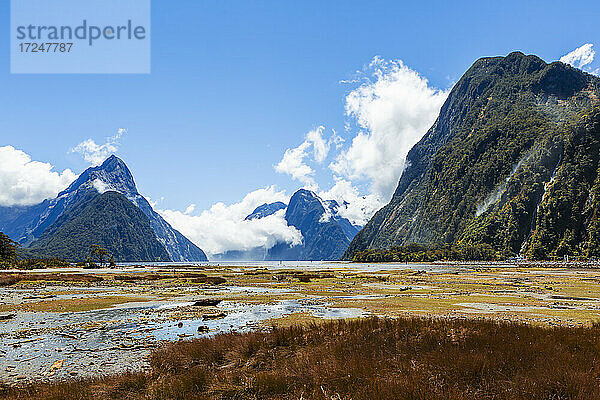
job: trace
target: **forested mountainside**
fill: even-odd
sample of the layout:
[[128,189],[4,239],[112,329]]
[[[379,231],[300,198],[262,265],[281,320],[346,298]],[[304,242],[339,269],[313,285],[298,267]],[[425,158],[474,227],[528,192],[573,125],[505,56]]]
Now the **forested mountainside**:
[[51,226],[35,241],[26,249],[26,253],[46,257],[56,257],[76,262],[86,260],[90,253],[90,246],[97,245],[106,249],[115,261],[170,261],[169,255],[157,238],[146,215],[123,195],[113,191],[109,191],[102,194],[90,194],[88,198],[84,198],[72,206]]
[[452,244],[466,245],[489,244],[502,257],[524,253],[532,258],[543,259],[567,254],[584,257],[600,257],[598,216],[600,179],[599,170],[600,108],[598,104],[600,79],[559,62],[548,64],[539,58],[516,52],[504,57],[484,58],[476,61],[453,88],[433,126],[407,155],[407,167],[389,204],[377,212],[351,243],[344,256],[347,260],[357,251],[386,248],[414,243],[435,245]]

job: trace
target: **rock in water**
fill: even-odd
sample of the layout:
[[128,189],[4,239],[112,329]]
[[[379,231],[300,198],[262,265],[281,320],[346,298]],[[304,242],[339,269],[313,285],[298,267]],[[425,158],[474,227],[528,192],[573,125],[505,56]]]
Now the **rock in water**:
[[17,314],[0,314],[0,321],[13,319],[16,315]]
[[204,300],[199,300],[194,303],[193,306],[215,306],[219,304],[222,300],[220,299],[202,299]]

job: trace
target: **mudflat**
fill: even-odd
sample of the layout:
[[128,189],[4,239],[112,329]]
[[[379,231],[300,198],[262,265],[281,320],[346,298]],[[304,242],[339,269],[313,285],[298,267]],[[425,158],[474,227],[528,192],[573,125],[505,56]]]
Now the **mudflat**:
[[166,342],[181,341],[235,331],[269,330],[273,326],[286,326],[330,319],[350,319],[371,316],[405,317],[409,316],[457,319],[487,319],[516,321],[533,325],[574,327],[591,325],[600,319],[600,270],[576,266],[514,266],[482,264],[463,265],[385,264],[360,265],[339,263],[274,266],[253,263],[249,265],[166,266],[134,266],[100,270],[67,269],[44,271],[5,271],[0,274],[0,353],[3,361],[0,370],[0,382],[11,385],[35,381],[53,381],[76,377],[88,377],[148,369],[150,352]]

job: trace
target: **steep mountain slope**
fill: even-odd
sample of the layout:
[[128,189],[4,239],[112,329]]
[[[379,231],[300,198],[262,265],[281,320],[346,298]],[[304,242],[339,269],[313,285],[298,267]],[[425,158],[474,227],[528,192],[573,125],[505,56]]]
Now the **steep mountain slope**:
[[[595,107],[587,114],[581,115],[581,120],[569,128],[563,137],[561,154],[558,163],[551,176],[540,191],[540,200],[536,209],[533,227],[523,249],[531,258],[542,259],[554,256],[561,257],[565,255],[593,258],[600,258],[600,107]],[[468,239],[480,241],[484,240],[491,241],[486,236],[495,223],[494,219],[506,218],[501,211],[490,215],[481,226],[482,232],[476,231],[469,234]]]
[[23,245],[27,245],[35,238],[32,232],[36,227],[43,212],[48,207],[49,199],[41,203],[30,206],[9,206],[11,207],[0,206],[0,231],[4,232],[13,240]]
[[154,211],[146,199],[138,192],[132,175],[123,161],[113,155],[106,160],[102,165],[86,169],[68,188],[58,194],[57,198],[45,201],[41,204],[29,207],[0,207],[0,230],[5,232],[13,239],[26,246],[38,238],[51,226],[71,207],[79,203],[82,199],[108,191],[114,191],[123,195],[146,215],[155,234],[159,241],[163,245],[172,261],[207,261],[205,253],[167,223],[159,214]]
[[301,189],[294,193],[290,200],[285,216],[288,225],[296,227],[302,234],[305,243],[299,246],[290,246],[286,244],[279,244],[268,250],[267,258],[273,260],[336,260],[340,258],[359,228],[351,224],[347,219],[340,217],[337,213],[338,203],[332,200],[324,201],[312,191]]
[[[583,255],[587,250],[572,248],[579,243],[593,241],[597,197],[597,108],[600,82],[598,78],[558,62],[548,64],[537,57],[512,52],[509,56],[480,59],[469,69],[452,90],[433,126],[407,155],[407,167],[389,204],[379,211],[353,240],[344,256],[349,259],[355,251],[413,243],[431,244],[462,243],[468,244],[487,243],[502,255],[525,253],[536,258],[559,256],[569,247],[571,254]],[[593,243],[583,245],[586,249],[594,247]]]
[[155,212],[144,196],[138,193],[132,174],[122,160],[113,155],[106,160],[101,166],[87,169],[66,191],[70,193],[79,190],[79,188],[92,186],[100,192],[111,190],[122,194],[131,202],[143,211],[148,218],[151,226],[159,240],[167,251],[172,261],[207,261],[204,252],[167,223],[159,214]]
[[123,195],[113,191],[108,191],[103,194],[91,193],[81,199],[58,218],[56,222],[43,232],[40,238],[34,242],[26,249],[27,253],[47,257],[59,257],[71,261],[84,261],[90,253],[90,245],[95,244],[107,249],[116,261],[170,261],[169,255],[157,238],[146,215]]
[[286,203],[280,202],[276,202],[272,203],[266,203],[259,206],[250,214],[246,216],[245,220],[250,220],[263,218],[267,216],[271,215],[278,211],[287,207]]

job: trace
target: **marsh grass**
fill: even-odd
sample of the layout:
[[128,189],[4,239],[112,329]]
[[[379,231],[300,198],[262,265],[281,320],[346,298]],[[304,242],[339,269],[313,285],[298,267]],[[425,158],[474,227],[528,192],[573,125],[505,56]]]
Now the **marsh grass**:
[[142,274],[136,273],[134,274],[113,275],[113,279],[119,281],[131,282],[142,281],[151,281],[163,279],[171,279],[175,278],[171,275],[149,274]]
[[22,281],[32,282],[39,281],[49,281],[72,282],[82,282],[89,283],[103,281],[102,277],[96,275],[82,274],[50,274],[28,273],[0,273],[0,286],[9,286]]
[[[76,273],[68,274],[63,273],[59,274],[51,273],[46,274],[40,273],[10,273],[2,272],[0,275],[0,287],[13,285],[22,282],[50,281],[67,282],[76,282],[91,283],[104,281],[104,277],[94,274],[80,274]],[[186,279],[193,283],[201,283],[217,285],[227,282],[224,278],[217,276],[208,276],[204,274],[195,273],[181,274],[146,274],[140,273],[138,274],[116,274],[111,277],[116,281],[125,282],[129,283],[141,281],[151,281],[175,279]]]
[[600,326],[573,328],[562,327],[546,328],[520,324],[478,320],[421,319],[416,318],[386,319],[371,318],[276,328],[269,332],[232,333],[206,338],[168,344],[154,351],[150,358],[150,371],[146,373],[127,373],[117,376],[48,385],[40,384],[18,389],[6,389],[2,397],[9,399],[36,399],[59,398],[94,399],[413,399],[431,400],[498,399],[600,399]]
[[216,285],[227,282],[224,278],[215,276],[208,276],[205,274],[196,273],[178,274],[143,274],[138,273],[134,274],[113,275],[113,279],[118,281],[129,282],[127,283],[142,281],[154,281],[161,280],[180,279],[188,280],[192,283],[203,283]]

